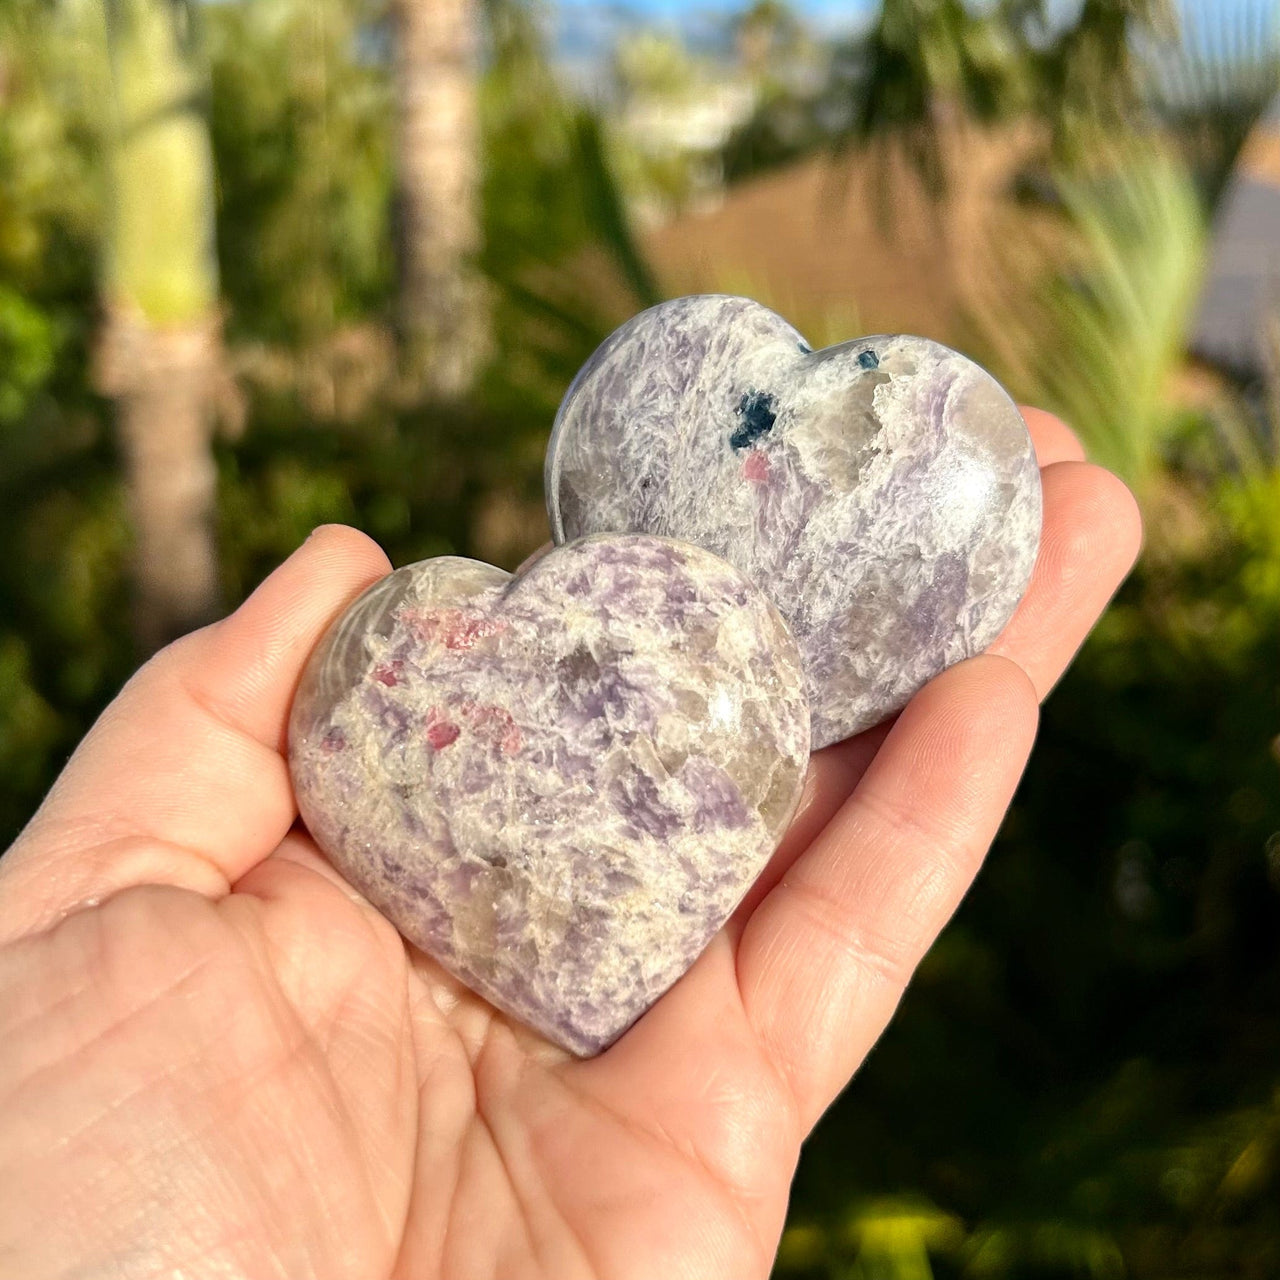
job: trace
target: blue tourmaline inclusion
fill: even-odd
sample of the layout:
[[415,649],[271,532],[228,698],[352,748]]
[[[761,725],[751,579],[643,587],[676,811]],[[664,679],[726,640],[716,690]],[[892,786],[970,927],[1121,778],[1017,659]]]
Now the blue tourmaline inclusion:
[[774,397],[766,392],[751,390],[744,394],[737,408],[740,424],[730,436],[729,441],[734,450],[746,449],[773,428],[777,417]]

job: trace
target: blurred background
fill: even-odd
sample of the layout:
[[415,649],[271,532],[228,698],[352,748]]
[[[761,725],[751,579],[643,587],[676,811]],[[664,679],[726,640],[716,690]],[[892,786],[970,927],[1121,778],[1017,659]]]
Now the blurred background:
[[0,0],[0,848],[18,830],[95,714],[148,650],[234,605],[319,522],[350,521],[383,542],[396,563],[455,552],[511,567],[546,536],[540,462],[556,406],[577,367],[618,321],[661,298],[699,290],[747,293],[781,310],[818,346],[866,333],[909,330],[959,346],[992,367],[1021,399],[1059,411],[1141,497],[1149,535],[1143,563],[1048,706],[1036,758],[979,886],[925,964],[894,1026],[806,1148],[776,1274],[825,1280],[926,1280],[930,1277],[1277,1277],[1280,1260],[1280,15],[1267,0],[916,0],[725,3],[441,0]]

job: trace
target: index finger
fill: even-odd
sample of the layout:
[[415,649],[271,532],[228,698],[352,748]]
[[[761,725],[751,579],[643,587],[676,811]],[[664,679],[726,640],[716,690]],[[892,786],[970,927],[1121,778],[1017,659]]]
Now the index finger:
[[1020,405],[1020,410],[1032,439],[1038,465],[1042,470],[1058,462],[1086,460],[1086,453],[1079,439],[1069,426],[1054,414],[1034,407]]
[[76,907],[138,884],[174,885],[216,897],[278,845],[297,816],[284,753],[289,707],[305,660],[332,620],[362,590],[390,569],[385,556],[371,540],[352,529],[329,525],[318,530],[228,618],[178,640],[143,666],[86,736],[35,817],[0,863],[0,940],[45,927]]

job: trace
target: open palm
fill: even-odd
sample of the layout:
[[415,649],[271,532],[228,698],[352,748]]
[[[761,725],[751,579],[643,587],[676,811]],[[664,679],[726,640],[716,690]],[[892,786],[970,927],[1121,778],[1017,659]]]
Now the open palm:
[[0,864],[0,1277],[174,1277],[624,1280],[748,1280],[769,1274],[801,1141],[883,1030],[915,966],[964,893],[996,830],[1032,746],[1038,700],[1058,676],[1132,561],[1139,537],[1134,504],[1116,480],[1083,462],[1071,434],[1046,415],[1029,414],[1044,472],[1047,530],[1031,593],[992,654],[957,666],[922,691],[896,722],[815,756],[799,815],[763,878],[691,971],[607,1053],[579,1062],[495,1013],[412,948],[330,869],[296,821],[282,747],[289,702],[304,660],[330,620],[388,565],[371,542],[348,529],[321,530],[233,616],[172,646],[141,670],[87,738],[32,824]]

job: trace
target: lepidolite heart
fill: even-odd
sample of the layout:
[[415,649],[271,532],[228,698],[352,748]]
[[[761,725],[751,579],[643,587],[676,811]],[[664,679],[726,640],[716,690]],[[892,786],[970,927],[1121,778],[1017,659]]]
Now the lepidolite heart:
[[767,591],[801,643],[817,748],[851,735],[899,709],[923,683],[946,667],[985,648],[1003,628],[1026,588],[1038,549],[1042,496],[1033,448],[1018,410],[1001,386],[974,362],[929,340],[902,336],[865,338],[815,352],[785,320],[749,299],[710,295],[677,299],[643,312],[613,333],[584,366],[562,403],[546,459],[547,498],[556,542],[604,531],[642,531],[696,542],[729,560]]
[[330,630],[305,671],[290,723],[290,763],[302,817],[329,859],[410,939],[488,1000],[574,1052],[589,1055],[611,1042],[685,971],[732,912],[776,846],[796,806],[807,761],[809,726],[799,655],[791,635],[763,594],[730,565],[701,549],[646,535],[586,538],[552,551],[518,577],[470,560],[444,557],[399,569],[366,592]]

